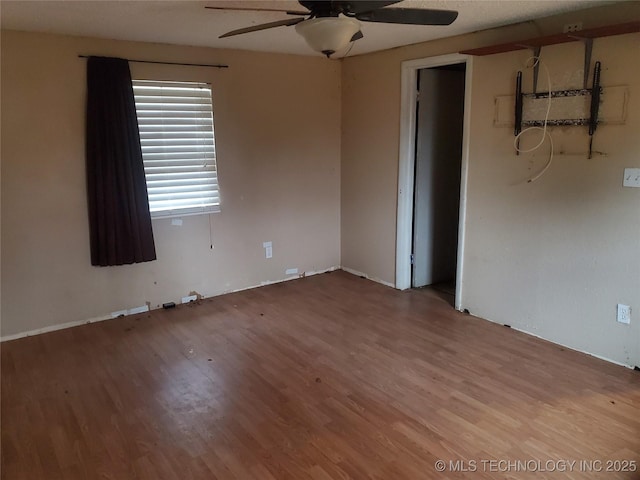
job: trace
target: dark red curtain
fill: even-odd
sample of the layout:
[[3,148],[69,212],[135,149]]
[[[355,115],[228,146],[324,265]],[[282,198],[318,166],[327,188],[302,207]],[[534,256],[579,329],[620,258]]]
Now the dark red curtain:
[[131,77],[127,60],[116,58],[90,57],[88,61],[87,74],[88,91],[86,117],[86,164],[92,265],[101,266],[128,264],[155,260],[156,256],[147,195],[147,191]]

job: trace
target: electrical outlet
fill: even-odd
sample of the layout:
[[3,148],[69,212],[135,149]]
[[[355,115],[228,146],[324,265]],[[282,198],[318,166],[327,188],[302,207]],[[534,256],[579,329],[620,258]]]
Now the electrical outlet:
[[617,321],[624,324],[630,324],[631,316],[631,307],[627,305],[619,304],[617,304]]
[[563,32],[566,33],[570,33],[579,31],[583,29],[583,23],[581,22],[577,22],[575,23],[565,24],[563,28]]

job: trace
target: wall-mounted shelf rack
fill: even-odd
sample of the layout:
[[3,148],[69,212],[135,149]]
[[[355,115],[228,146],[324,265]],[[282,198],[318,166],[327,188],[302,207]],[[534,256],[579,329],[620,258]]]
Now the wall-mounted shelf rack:
[[[460,53],[475,56],[483,56],[528,49],[532,51],[533,57],[539,58],[543,46],[547,46],[577,41],[583,42],[585,46],[583,88],[548,92],[537,92],[539,61],[533,63],[533,93],[522,93],[522,72],[518,72],[516,82],[515,126],[514,134],[518,137],[523,127],[540,126],[578,126],[585,125],[589,127],[589,153],[587,157],[591,158],[593,136],[598,126],[598,115],[601,91],[600,82],[601,63],[596,61],[595,65],[592,88],[588,88],[593,41],[596,38],[640,32],[640,20],[624,23],[582,30],[574,32],[563,33],[517,41],[483,47],[461,51]],[[547,121],[537,120],[523,121],[523,98],[552,98],[591,95],[589,118],[556,119]],[[516,154],[520,151],[516,148]]]
[[[640,21],[634,21],[625,23],[582,30],[574,32],[557,34],[501,44],[484,47],[462,51],[459,53],[477,56],[484,56],[526,49],[532,50],[534,57],[539,57],[542,46],[547,46],[576,41],[582,41],[585,46],[583,89],[587,89],[588,80],[590,72],[591,56],[593,39],[603,37],[640,32]],[[536,93],[537,88],[538,70],[538,64],[534,66],[533,89],[533,93]]]
[[491,55],[506,52],[545,46],[596,38],[617,35],[640,32],[640,21],[635,21],[626,23],[582,30],[569,33],[564,33],[495,45],[462,51],[459,53],[477,56]]

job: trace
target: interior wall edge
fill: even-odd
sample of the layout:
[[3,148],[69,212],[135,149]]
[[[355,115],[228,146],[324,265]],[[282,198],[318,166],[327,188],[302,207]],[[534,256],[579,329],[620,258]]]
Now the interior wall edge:
[[396,288],[394,283],[383,280],[382,279],[370,276],[367,274],[348,267],[343,266],[341,269],[349,273],[360,277],[364,279],[370,280],[375,282],[395,289]]

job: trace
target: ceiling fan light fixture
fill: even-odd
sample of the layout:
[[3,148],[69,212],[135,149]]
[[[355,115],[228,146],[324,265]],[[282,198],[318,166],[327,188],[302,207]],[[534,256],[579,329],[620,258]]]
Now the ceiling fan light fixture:
[[353,37],[360,29],[360,24],[357,20],[346,17],[320,17],[302,21],[295,26],[296,31],[304,38],[309,46],[315,51],[320,52],[329,57],[334,53],[346,47]]

